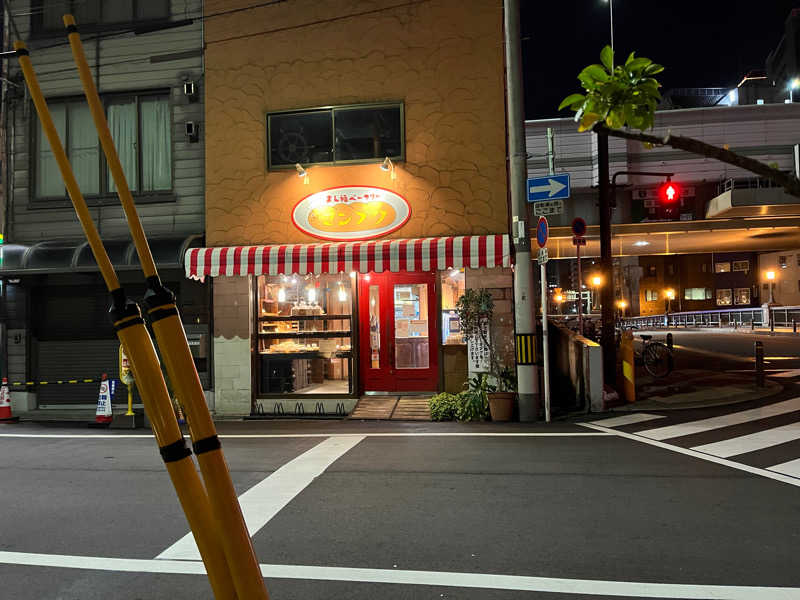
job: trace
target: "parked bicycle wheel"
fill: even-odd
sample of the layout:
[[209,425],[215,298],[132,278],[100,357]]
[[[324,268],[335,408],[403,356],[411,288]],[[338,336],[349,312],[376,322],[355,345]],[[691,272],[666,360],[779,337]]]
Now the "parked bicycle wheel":
[[660,342],[647,342],[643,348],[642,357],[645,368],[653,377],[659,378],[667,376],[672,370],[671,352],[667,346]]

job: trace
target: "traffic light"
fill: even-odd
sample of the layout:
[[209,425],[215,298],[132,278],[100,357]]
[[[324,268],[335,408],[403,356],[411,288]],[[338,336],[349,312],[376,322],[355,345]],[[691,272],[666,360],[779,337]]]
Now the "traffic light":
[[662,218],[671,219],[677,218],[680,211],[682,190],[680,185],[671,181],[669,177],[659,188],[659,207]]
[[664,184],[662,184],[659,190],[659,198],[662,204],[673,204],[680,201],[681,193],[681,189],[679,185],[673,182],[668,179]]

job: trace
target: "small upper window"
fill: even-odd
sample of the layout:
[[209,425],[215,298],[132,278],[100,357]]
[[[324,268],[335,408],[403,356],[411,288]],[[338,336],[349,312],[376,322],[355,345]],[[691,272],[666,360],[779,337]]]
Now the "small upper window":
[[646,268],[646,276],[649,277],[656,277],[657,275],[657,269],[655,265],[648,265]]
[[716,289],[716,297],[717,305],[722,306],[727,306],[733,304],[733,295],[731,289]]
[[787,268],[788,264],[787,263],[787,256],[779,256],[778,264],[780,268]]
[[719,263],[715,263],[715,272],[718,273],[730,272],[731,270],[731,263],[729,262],[717,262]]
[[751,300],[750,297],[751,292],[750,288],[736,288],[734,296],[734,303],[738,305],[749,305]]
[[275,113],[267,115],[268,143],[268,165],[270,169],[290,168],[297,164],[303,165],[382,161],[387,157],[396,160],[404,159],[403,116],[403,105],[398,103],[388,104],[339,107]]
[[733,271],[736,272],[745,272],[745,273],[749,272],[749,260],[745,260],[741,261],[733,261]]

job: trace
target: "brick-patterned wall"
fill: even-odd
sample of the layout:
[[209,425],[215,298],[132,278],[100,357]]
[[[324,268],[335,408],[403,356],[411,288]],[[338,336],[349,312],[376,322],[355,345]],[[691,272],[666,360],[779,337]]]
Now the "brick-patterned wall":
[[251,318],[250,281],[249,277],[218,277],[214,279],[213,286],[214,314],[214,371],[215,411],[218,416],[242,416],[251,414],[251,357],[250,328]]
[[[391,0],[338,0],[334,2],[291,0],[206,21],[206,240],[209,245],[316,242],[291,224],[291,210],[304,196],[338,185],[363,185],[387,188],[405,197],[411,206],[411,219],[390,237],[401,238],[507,232],[502,2],[495,0],[430,0],[420,4],[396,6]],[[293,169],[267,172],[266,113],[318,106],[404,101],[406,157],[396,165],[396,181],[375,164],[327,166],[311,165],[307,186]],[[204,7],[209,14],[253,3],[248,0],[208,0]]]
[[495,341],[501,363],[513,368],[515,361],[514,334],[513,285],[513,271],[509,268],[482,268],[478,269],[466,269],[466,288],[471,289],[488,289],[495,301],[494,321],[492,325],[492,336]]

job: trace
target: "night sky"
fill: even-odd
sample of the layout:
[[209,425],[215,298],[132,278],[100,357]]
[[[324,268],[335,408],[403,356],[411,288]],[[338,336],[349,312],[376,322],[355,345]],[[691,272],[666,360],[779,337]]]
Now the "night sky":
[[[671,87],[734,87],[748,70],[765,68],[766,57],[777,46],[784,32],[784,23],[792,8],[800,8],[800,0],[614,0],[614,30],[616,55],[625,59],[631,50],[664,65],[667,69],[658,76],[665,90]],[[582,68],[591,63],[599,63],[599,52],[610,40],[609,9],[605,0],[522,0],[522,41],[526,94],[526,119],[534,119],[573,115],[572,111],[557,112],[558,103],[568,94],[583,91],[576,77]]]

